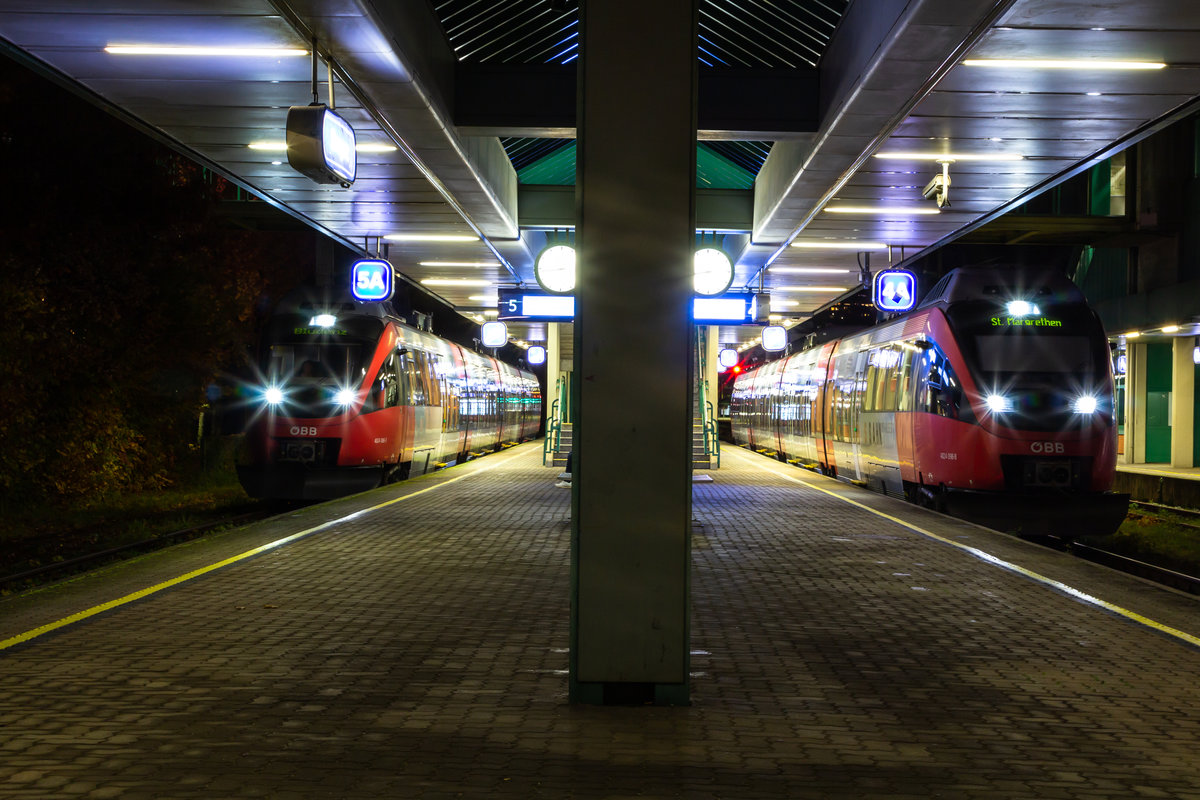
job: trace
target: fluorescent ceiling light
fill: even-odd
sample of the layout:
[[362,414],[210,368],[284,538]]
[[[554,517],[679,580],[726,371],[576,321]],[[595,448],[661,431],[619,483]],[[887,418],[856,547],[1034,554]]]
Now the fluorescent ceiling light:
[[773,309],[777,307],[784,308],[792,308],[797,307],[801,304],[797,301],[791,300],[778,299],[774,297],[770,297],[770,305]]
[[912,215],[935,215],[940,213],[940,209],[927,207],[907,206],[838,206],[836,207],[827,207],[823,210],[830,213],[858,214],[899,215],[905,216]]
[[1172,324],[1173,325],[1168,325],[1161,328],[1161,333],[1172,333],[1180,331],[1180,326]]
[[972,66],[1002,68],[1067,69],[1088,70],[1155,70],[1164,68],[1167,64],[1158,62],[1092,60],[1088,59],[967,59],[961,63],[966,66]]
[[843,274],[851,271],[847,269],[812,267],[770,267],[768,271],[777,273],[790,274]]
[[888,152],[874,154],[874,157],[882,159],[944,161],[984,161],[1003,162],[1024,160],[1024,156],[1020,154],[1006,153],[989,154],[985,153],[933,153],[911,152]]
[[847,287],[835,286],[783,286],[771,288],[771,292],[842,292],[847,291]]
[[489,304],[493,305],[497,303],[498,299],[498,296],[478,295],[473,295],[468,298],[471,301]]
[[283,56],[294,57],[309,56],[309,51],[297,48],[275,47],[231,46],[173,46],[151,45],[112,45],[104,47],[104,51],[111,54],[128,55],[204,56],[259,57],[279,57]]
[[386,235],[382,238],[392,241],[444,242],[471,242],[478,241],[478,237],[474,235],[456,234],[413,233],[409,234],[399,233]]
[[481,279],[443,278],[422,279],[420,283],[424,285],[435,286],[456,287],[480,287],[493,285],[494,281]]
[[858,251],[883,250],[888,248],[888,244],[877,242],[857,241],[853,240],[835,241],[809,240],[796,240],[791,243],[790,247],[812,249],[832,249]]
[[423,261],[419,262],[419,266],[426,267],[498,267],[500,266],[497,262],[474,261]]
[[[288,148],[285,140],[262,140],[249,143],[247,148],[258,151],[285,152]],[[356,153],[383,153],[398,150],[396,146],[384,143],[362,143],[355,146]]]
[[359,153],[383,153],[395,151],[398,149],[395,145],[383,142],[367,142],[365,143],[356,144],[355,150]]

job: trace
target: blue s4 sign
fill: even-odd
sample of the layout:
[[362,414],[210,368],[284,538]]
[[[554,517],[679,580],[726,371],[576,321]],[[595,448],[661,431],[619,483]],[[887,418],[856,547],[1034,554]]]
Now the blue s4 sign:
[[390,299],[394,288],[392,267],[387,261],[372,259],[356,261],[352,266],[351,283],[351,290],[354,298],[360,301],[384,301]]
[[883,270],[876,274],[873,286],[873,302],[878,310],[891,313],[905,312],[913,308],[916,302],[916,279],[914,274],[906,270]]

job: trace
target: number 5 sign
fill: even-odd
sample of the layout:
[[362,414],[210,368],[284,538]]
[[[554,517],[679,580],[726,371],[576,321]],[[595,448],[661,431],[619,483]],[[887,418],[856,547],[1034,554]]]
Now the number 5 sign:
[[391,298],[393,291],[393,273],[391,265],[387,261],[374,259],[358,260],[352,265],[351,288],[354,298],[360,301],[384,301]]

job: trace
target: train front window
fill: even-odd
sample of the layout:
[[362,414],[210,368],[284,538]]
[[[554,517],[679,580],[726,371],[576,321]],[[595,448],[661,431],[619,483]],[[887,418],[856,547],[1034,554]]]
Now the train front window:
[[1098,322],[1087,307],[1076,304],[1055,306],[1047,305],[1025,316],[1013,316],[993,303],[971,302],[956,305],[947,311],[951,323],[962,342],[964,356],[972,370],[985,379],[1008,375],[1033,373],[1045,375],[1107,376],[1107,366],[1098,343],[1103,344],[1104,338]]
[[1083,336],[1048,336],[1024,333],[1008,333],[1006,334],[977,336],[974,341],[979,372],[991,374],[1014,372],[1078,373],[1091,372],[1094,365],[1093,343]]
[[947,314],[962,346],[963,355],[981,393],[986,396],[989,409],[1011,427],[1032,430],[1055,430],[1083,420],[1075,401],[1084,396],[1099,399],[1100,413],[1112,413],[1106,340],[1094,314],[1084,304],[1034,305],[1024,314],[1008,313],[1008,309],[991,302],[969,302],[950,307]]
[[353,381],[357,383],[362,380],[362,344],[330,343],[315,343],[307,343],[271,345],[265,372],[273,379],[286,382],[296,380],[324,383],[340,382],[344,384]]
[[364,343],[340,341],[336,343],[310,342],[271,345],[266,356],[264,371],[271,385],[283,387],[286,411],[290,416],[318,418],[337,415],[344,411],[344,397],[338,393],[345,389],[353,390],[360,386],[364,377],[364,355],[368,352]]

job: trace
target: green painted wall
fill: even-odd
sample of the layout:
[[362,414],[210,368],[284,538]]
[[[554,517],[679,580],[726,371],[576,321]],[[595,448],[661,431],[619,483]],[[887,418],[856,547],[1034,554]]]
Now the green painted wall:
[[1194,400],[1193,409],[1193,453],[1192,463],[1194,467],[1200,465],[1200,363],[1194,367],[1194,385],[1193,396]]
[[1146,392],[1146,463],[1171,462],[1171,433],[1169,408],[1172,379],[1172,345],[1168,343],[1148,343],[1146,347],[1147,369]]

